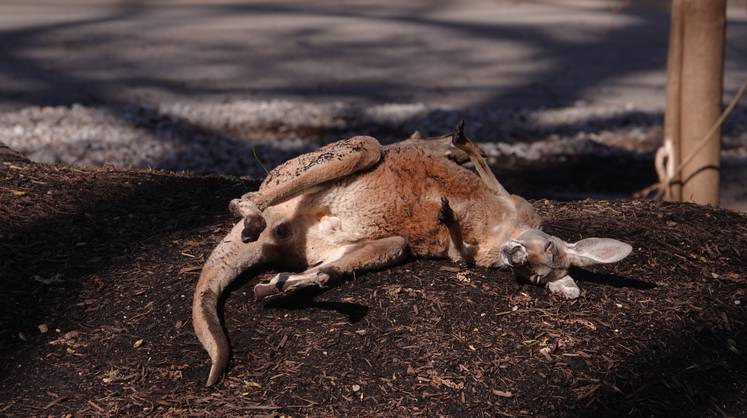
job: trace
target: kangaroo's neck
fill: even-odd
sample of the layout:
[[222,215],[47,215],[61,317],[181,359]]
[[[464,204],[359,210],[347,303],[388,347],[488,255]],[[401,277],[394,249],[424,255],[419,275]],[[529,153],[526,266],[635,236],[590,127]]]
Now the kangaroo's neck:
[[512,195],[497,197],[499,206],[505,208],[501,213],[497,212],[487,218],[488,222],[479,237],[475,237],[476,250],[474,254],[474,261],[478,266],[487,267],[498,267],[502,265],[502,259],[500,255],[501,247],[510,240],[516,238],[527,230],[540,228],[541,221],[531,204],[519,196]]

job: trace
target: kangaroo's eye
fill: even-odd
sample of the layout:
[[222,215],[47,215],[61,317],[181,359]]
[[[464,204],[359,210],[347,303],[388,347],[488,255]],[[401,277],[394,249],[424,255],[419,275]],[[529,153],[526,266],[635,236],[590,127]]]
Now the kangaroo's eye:
[[547,243],[544,251],[547,252],[549,252],[553,250],[554,249],[554,245],[552,241],[548,241],[548,243]]

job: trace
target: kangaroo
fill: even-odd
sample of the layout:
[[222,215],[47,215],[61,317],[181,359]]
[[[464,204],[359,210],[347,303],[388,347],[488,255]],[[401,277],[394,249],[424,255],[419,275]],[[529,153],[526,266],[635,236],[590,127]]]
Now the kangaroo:
[[217,315],[217,304],[222,292],[238,275],[256,265],[267,264],[291,271],[306,269],[300,272],[276,274],[268,283],[256,284],[254,291],[256,300],[290,293],[308,286],[325,287],[333,280],[358,271],[384,268],[400,262],[408,256],[448,258],[455,262],[491,268],[509,267],[518,275],[564,298],[578,298],[580,290],[568,272],[569,267],[618,262],[633,250],[628,244],[610,238],[589,238],[571,244],[540,230],[540,219],[530,203],[518,196],[509,194],[498,182],[482,157],[477,146],[464,136],[461,124],[453,136],[453,145],[466,153],[477,169],[478,175],[415,141],[410,144],[383,147],[372,137],[358,136],[331,144],[288,161],[272,170],[256,192],[249,193],[229,203],[231,211],[242,218],[212,252],[203,268],[194,293],[192,314],[195,333],[213,362],[206,385],[211,386],[218,381],[228,361],[230,348]]

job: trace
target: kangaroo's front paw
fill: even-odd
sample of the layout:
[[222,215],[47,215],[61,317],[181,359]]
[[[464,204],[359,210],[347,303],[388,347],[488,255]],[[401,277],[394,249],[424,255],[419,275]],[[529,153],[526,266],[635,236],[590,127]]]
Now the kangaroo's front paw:
[[566,299],[577,299],[580,295],[580,290],[573,279],[569,276],[566,276],[558,280],[547,283],[547,289],[554,294],[562,297]]
[[266,229],[266,222],[264,218],[261,214],[250,214],[244,218],[244,228],[241,234],[241,238],[243,243],[253,242],[257,240],[262,232]]

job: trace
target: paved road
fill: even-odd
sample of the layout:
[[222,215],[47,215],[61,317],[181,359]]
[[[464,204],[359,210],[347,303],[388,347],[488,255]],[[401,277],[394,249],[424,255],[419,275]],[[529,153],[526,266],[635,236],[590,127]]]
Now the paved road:
[[[661,109],[668,22],[666,2],[639,1],[407,0],[337,0],[217,1],[5,0],[0,3],[0,110],[41,104],[160,103],[169,101],[284,98],[303,101],[414,102],[461,107],[565,107],[581,101],[593,103],[633,103],[636,107]],[[730,2],[727,57],[727,96],[747,74],[747,7],[742,0]]]

